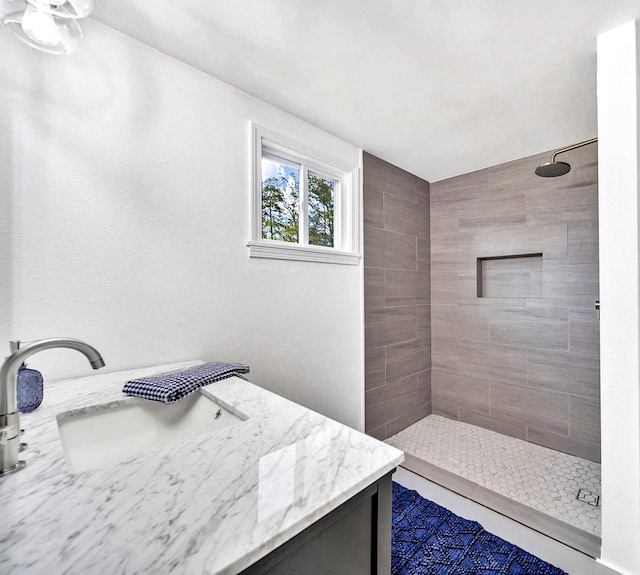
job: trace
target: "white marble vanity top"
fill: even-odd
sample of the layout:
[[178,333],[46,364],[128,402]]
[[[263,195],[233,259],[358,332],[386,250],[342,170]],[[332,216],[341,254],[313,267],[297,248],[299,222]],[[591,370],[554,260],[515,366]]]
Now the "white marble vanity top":
[[45,384],[45,400],[37,412],[20,416],[28,449],[21,454],[28,467],[0,480],[0,574],[56,573],[103,574],[162,573],[199,574],[236,573],[249,566],[400,464],[404,457],[401,451],[235,377],[203,388],[223,406],[246,414],[250,418],[243,423],[138,456],[120,465],[73,475],[66,468],[56,420],[59,413],[124,398],[121,386],[129,379],[185,368],[202,362],[194,361]]

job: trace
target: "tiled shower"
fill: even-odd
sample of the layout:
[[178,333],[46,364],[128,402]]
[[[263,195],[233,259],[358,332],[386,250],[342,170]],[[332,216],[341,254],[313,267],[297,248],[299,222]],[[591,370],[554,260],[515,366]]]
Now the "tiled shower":
[[370,434],[386,439],[431,414],[495,432],[583,459],[590,476],[599,471],[600,445],[599,364],[599,326],[594,304],[598,298],[598,236],[597,145],[588,146],[566,155],[573,168],[567,176],[543,179],[533,174],[536,166],[551,157],[548,152],[434,183],[419,181],[424,193],[414,199],[425,206],[411,210],[409,189],[412,175],[369,155],[364,158],[365,256],[366,428]]
[[365,376],[366,432],[380,439],[385,439],[431,413],[431,352],[430,293],[430,212],[429,183],[375,157],[365,153],[364,160],[364,189],[365,361]]

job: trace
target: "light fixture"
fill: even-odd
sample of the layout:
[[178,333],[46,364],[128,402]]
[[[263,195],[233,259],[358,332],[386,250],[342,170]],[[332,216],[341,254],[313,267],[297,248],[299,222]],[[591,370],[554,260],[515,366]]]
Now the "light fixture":
[[13,0],[5,0],[4,4],[8,4],[14,9],[2,18],[4,25],[20,40],[37,49],[48,53],[60,55],[75,52],[82,38],[82,31],[77,19],[88,16],[94,8],[94,0],[21,0],[17,2]]
[[87,16],[93,11],[94,5],[94,0],[27,0],[28,3],[38,8],[42,11],[50,14],[64,18],[83,18]]

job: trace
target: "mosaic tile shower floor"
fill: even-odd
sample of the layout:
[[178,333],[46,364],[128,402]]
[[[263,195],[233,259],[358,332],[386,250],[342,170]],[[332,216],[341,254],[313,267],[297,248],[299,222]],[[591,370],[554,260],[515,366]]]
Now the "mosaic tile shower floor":
[[430,415],[388,439],[388,443],[416,457],[495,492],[600,537],[601,509],[576,498],[580,489],[600,495],[600,464],[563,453],[468,424],[435,415]]

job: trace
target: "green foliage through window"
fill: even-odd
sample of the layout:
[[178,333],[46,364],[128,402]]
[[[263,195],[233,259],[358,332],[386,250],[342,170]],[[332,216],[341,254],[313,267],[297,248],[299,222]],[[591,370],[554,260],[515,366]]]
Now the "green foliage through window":
[[[307,209],[308,245],[334,247],[335,205],[335,196],[338,182],[332,179],[328,179],[298,166],[294,167],[280,162],[273,157],[262,157],[262,239],[301,244],[300,208],[301,194],[306,194]],[[300,180],[300,172],[307,174],[306,190],[301,190]]]
[[[281,169],[278,174],[264,179],[262,185],[262,235],[263,239],[275,240],[295,243],[299,243],[299,170],[289,168]],[[263,162],[274,163],[264,159]]]
[[309,230],[309,244],[313,245],[334,247],[334,206],[336,182],[333,180],[328,180],[319,176],[309,172],[308,177]]

